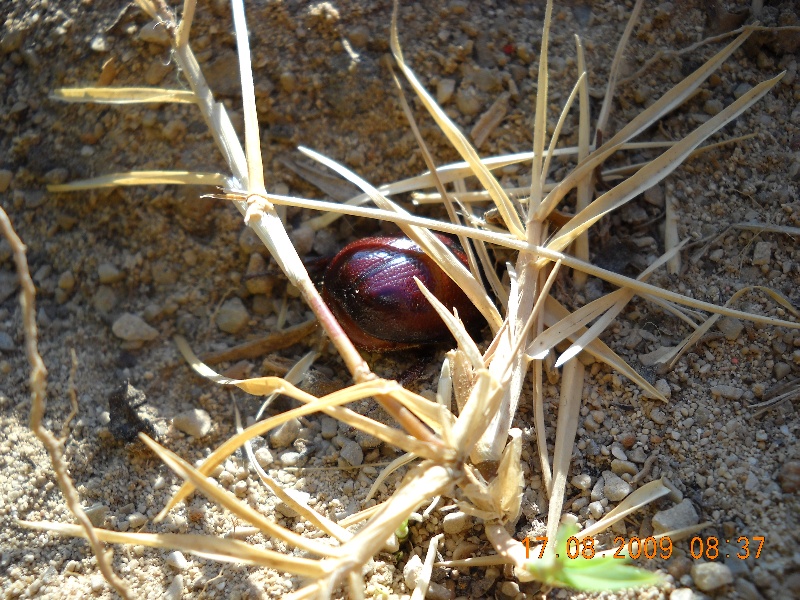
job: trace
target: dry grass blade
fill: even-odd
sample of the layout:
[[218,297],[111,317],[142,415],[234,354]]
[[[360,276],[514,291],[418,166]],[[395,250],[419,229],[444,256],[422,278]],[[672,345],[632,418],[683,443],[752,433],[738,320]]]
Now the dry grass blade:
[[702,141],[739,115],[762,97],[784,77],[780,75],[756,86],[730,105],[673,146],[659,157],[642,168],[633,176],[598,198],[560,230],[555,238],[548,243],[549,248],[560,250],[566,247],[580,234],[584,232],[603,216],[616,209],[632,198],[659,182],[678,167]]
[[113,173],[89,179],[78,180],[63,184],[48,185],[48,191],[55,192],[66,192],[122,186],[147,185],[197,185],[224,186],[228,184],[229,178],[219,173],[209,173],[185,171],[128,171],[130,172]]
[[233,494],[210,482],[206,476],[185,461],[144,434],[140,434],[140,439],[166,464],[176,473],[187,481],[209,498],[249,523],[257,527],[264,533],[282,540],[296,547],[320,556],[335,557],[340,555],[338,548],[320,543],[297,534],[278,525],[269,520],[240,500]]
[[[287,555],[283,553],[263,549],[237,540],[223,539],[205,535],[185,534],[158,534],[117,532],[99,528],[94,529],[98,537],[102,542],[132,545],[139,545],[172,550],[177,549],[217,561],[268,567],[308,577],[321,577],[326,575],[325,565],[321,561]],[[35,522],[21,521],[20,524],[28,528],[54,532],[74,537],[86,537],[86,532],[81,526],[55,522]]]
[[189,91],[152,88],[124,88],[89,87],[85,88],[67,88],[54,90],[51,95],[51,99],[67,102],[113,104],[172,103],[194,104],[197,100],[195,94]]

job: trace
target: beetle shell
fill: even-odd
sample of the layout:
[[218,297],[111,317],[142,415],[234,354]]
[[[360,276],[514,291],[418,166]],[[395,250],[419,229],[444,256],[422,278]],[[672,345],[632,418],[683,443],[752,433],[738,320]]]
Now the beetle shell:
[[[323,298],[354,344],[364,349],[382,351],[402,349],[445,341],[452,338],[446,326],[434,309],[420,291],[412,278],[416,277],[450,310],[456,308],[460,317],[468,328],[482,322],[481,315],[462,291],[417,244],[405,237],[370,237],[349,244],[333,258],[325,271],[323,285]],[[466,266],[467,260],[463,251],[447,236],[437,236]]]

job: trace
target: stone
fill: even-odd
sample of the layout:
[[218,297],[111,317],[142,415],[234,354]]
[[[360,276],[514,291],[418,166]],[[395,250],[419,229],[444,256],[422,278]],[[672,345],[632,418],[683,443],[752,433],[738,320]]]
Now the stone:
[[416,588],[418,578],[423,567],[422,560],[418,555],[414,554],[409,559],[403,568],[403,576],[407,587],[412,590]]
[[135,512],[128,516],[128,521],[130,528],[137,529],[144,526],[148,521],[147,517],[143,514],[139,512]]
[[98,312],[107,314],[112,311],[117,301],[116,294],[113,289],[105,285],[100,285],[92,296],[92,304]]
[[67,293],[71,293],[73,291],[76,281],[73,273],[69,269],[60,275],[57,284],[60,289]]
[[436,89],[436,100],[439,105],[442,106],[449,102],[452,98],[455,89],[456,81],[453,79],[447,78],[443,78],[438,81]]
[[9,187],[12,180],[13,175],[12,171],[5,169],[0,169],[0,193],[5,192]]
[[701,591],[708,592],[716,589],[733,582],[733,576],[729,568],[724,564],[717,562],[705,562],[695,564],[691,570],[691,576],[695,584]]
[[151,341],[155,339],[159,336],[159,331],[149,325],[140,317],[131,313],[124,313],[112,324],[112,332],[120,339],[130,342],[140,342]]
[[775,363],[774,368],[774,373],[776,380],[780,380],[784,378],[790,374],[792,370],[791,366],[785,362],[780,362]]
[[212,424],[212,419],[208,412],[202,409],[193,409],[177,414],[172,420],[173,426],[185,433],[191,436],[199,438],[204,436],[211,430]]
[[170,43],[170,35],[166,27],[163,23],[154,20],[149,22],[140,29],[139,33],[139,37],[142,41],[168,47]]
[[743,600],[764,600],[764,598],[753,583],[742,577],[737,577],[735,584],[735,590],[738,596]]
[[117,267],[109,263],[101,263],[98,267],[98,276],[101,284],[112,284],[122,280],[124,278],[124,274],[117,269]]
[[170,567],[178,571],[182,571],[187,569],[190,565],[189,561],[185,557],[182,552],[178,551],[174,551],[169,553],[165,559],[165,563]]
[[697,596],[693,590],[689,588],[677,588],[670,593],[669,600],[698,600]]
[[83,510],[94,527],[101,527],[104,525],[106,516],[109,510],[109,506],[97,503]]
[[610,470],[603,473],[604,485],[603,491],[605,497],[614,502],[619,502],[629,495],[633,490],[632,486]]
[[445,515],[442,526],[445,534],[453,535],[466,530],[472,527],[473,521],[470,516],[460,511],[455,511]]
[[290,419],[276,428],[275,430],[270,433],[269,439],[272,447],[278,449],[290,446],[297,438],[302,425],[298,419]]
[[587,474],[579,474],[574,476],[571,480],[571,484],[575,487],[582,490],[588,490],[591,486],[591,476]]
[[181,574],[177,574],[173,579],[163,596],[164,600],[179,600],[183,597],[184,579]]
[[783,464],[779,471],[778,478],[782,491],[786,494],[796,494],[800,488],[800,461],[789,461]]
[[324,439],[331,439],[337,435],[338,431],[338,421],[330,416],[324,415],[320,417],[321,435]]
[[363,451],[360,445],[351,440],[345,440],[340,451],[340,457],[352,466],[358,466],[362,464],[364,459]]
[[269,295],[273,289],[275,280],[272,276],[267,273],[267,262],[261,254],[257,253],[252,253],[249,258],[245,276],[245,285],[249,293],[255,295]]
[[6,332],[2,331],[0,334],[0,351],[7,352],[11,352],[16,349],[16,345],[12,337]]
[[667,380],[662,378],[656,381],[654,385],[655,389],[663,395],[668,400],[671,396],[671,388]]
[[699,522],[699,517],[692,503],[689,499],[684,499],[682,502],[666,510],[657,512],[652,519],[653,530],[655,535],[662,534],[674,530],[695,525]]
[[269,467],[274,461],[274,457],[269,449],[270,448],[262,447],[255,451],[254,455],[255,455],[256,460],[261,467],[265,469]]
[[744,389],[729,385],[717,385],[719,386],[714,386],[710,389],[712,396],[720,396],[726,399],[733,400],[739,400],[744,393]]
[[230,299],[223,303],[216,315],[216,324],[219,329],[227,333],[235,334],[242,330],[249,321],[249,314],[241,299],[236,297]]
[[771,243],[766,241],[756,242],[753,254],[752,264],[758,266],[769,264],[771,257]]

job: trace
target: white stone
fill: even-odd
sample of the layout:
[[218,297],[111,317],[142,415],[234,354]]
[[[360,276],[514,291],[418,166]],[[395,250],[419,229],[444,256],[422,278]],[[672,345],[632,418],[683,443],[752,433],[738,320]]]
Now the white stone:
[[194,409],[180,413],[173,418],[172,423],[177,429],[194,437],[202,437],[208,433],[212,426],[212,421],[210,415],[205,410],[199,409]]
[[693,565],[691,571],[692,578],[696,586],[702,591],[706,592],[711,591],[728,584],[732,583],[733,577],[731,569],[721,562],[704,562]]
[[138,342],[151,341],[157,338],[159,334],[158,330],[150,326],[139,316],[129,313],[124,313],[112,324],[112,332],[119,338],[131,342]]

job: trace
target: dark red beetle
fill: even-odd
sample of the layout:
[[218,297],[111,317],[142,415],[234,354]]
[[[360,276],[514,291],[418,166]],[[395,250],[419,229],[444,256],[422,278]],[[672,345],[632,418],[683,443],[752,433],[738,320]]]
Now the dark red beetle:
[[[437,298],[451,310],[455,307],[460,318],[469,329],[482,322],[483,318],[463,292],[416,243],[405,237],[370,237],[349,244],[334,257],[325,270],[322,297],[355,345],[364,349],[374,351],[398,350],[445,341],[452,338],[447,327],[412,279],[416,276]],[[462,249],[451,238],[436,234],[466,267],[467,259]]]

